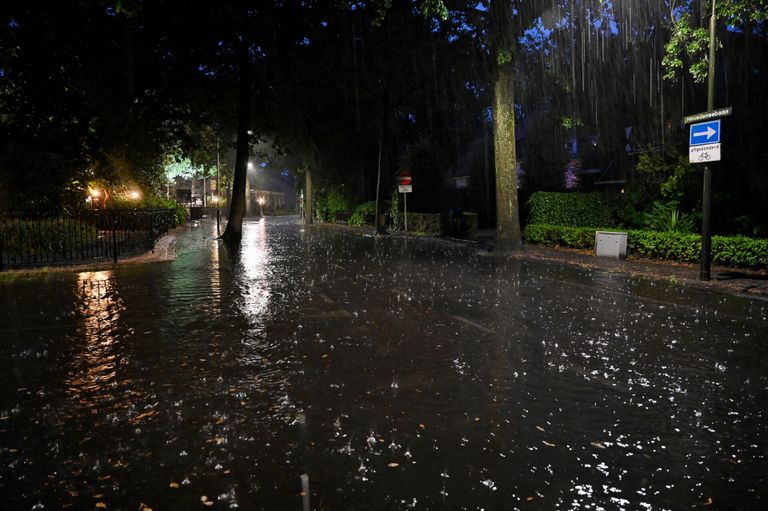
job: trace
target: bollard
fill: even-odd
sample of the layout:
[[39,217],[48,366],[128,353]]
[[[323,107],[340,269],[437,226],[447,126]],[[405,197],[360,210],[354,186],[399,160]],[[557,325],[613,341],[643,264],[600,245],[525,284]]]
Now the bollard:
[[302,511],[310,511],[309,492],[309,478],[307,474],[303,474],[300,476],[302,491],[301,489],[302,503]]

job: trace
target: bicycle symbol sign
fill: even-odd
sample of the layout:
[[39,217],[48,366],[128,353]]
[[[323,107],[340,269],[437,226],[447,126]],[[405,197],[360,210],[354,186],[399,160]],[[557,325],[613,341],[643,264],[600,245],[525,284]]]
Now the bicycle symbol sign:
[[720,142],[715,144],[701,145],[689,146],[689,163],[707,163],[721,160],[721,146]]

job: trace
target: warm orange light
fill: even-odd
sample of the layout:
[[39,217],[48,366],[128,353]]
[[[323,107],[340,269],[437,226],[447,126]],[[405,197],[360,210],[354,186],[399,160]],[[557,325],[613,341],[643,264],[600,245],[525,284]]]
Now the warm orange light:
[[136,200],[138,200],[141,196],[141,194],[137,191],[131,191],[130,194],[131,199]]

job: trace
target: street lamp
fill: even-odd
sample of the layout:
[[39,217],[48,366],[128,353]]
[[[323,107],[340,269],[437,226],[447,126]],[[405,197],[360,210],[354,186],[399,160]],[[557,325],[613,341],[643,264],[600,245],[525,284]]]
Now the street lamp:
[[140,199],[141,197],[141,196],[140,192],[134,190],[130,192],[130,198],[135,201]]

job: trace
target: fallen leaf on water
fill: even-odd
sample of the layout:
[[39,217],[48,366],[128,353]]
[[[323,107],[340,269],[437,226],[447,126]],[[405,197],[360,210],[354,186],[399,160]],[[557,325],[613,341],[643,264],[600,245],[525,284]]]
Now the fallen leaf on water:
[[399,467],[399,463],[393,462],[392,462],[387,465],[390,468],[395,468]]
[[603,444],[598,442],[591,442],[590,444],[594,447],[600,449],[604,449],[608,448]]
[[141,502],[139,506],[138,511],[153,511],[151,507],[147,506],[145,503]]
[[97,502],[95,505],[96,508],[101,509],[106,509],[107,507],[107,505],[103,502]]
[[530,502],[534,500],[534,497],[532,496],[528,496],[526,499],[526,501]]
[[475,417],[474,420],[476,422],[480,421],[480,417]]
[[207,506],[211,506],[215,503],[213,501],[209,500],[207,496],[203,495],[200,500],[201,500],[202,503]]
[[418,426],[420,430],[421,429],[423,430],[427,427],[422,423],[421,422]]
[[303,497],[307,495],[308,494],[304,491],[301,491],[299,494],[299,496]]
[[323,354],[321,358],[327,358],[328,356],[327,354]]
[[713,503],[713,501],[711,497],[709,497],[704,503],[703,505],[706,506],[712,505]]
[[535,426],[537,430],[539,430],[541,432],[545,432],[545,429],[537,425],[538,426]]
[[548,441],[543,441],[543,444],[548,447],[555,447],[555,445],[554,443],[546,442]]
[[104,497],[104,495],[102,494],[97,494],[92,497],[95,499],[100,499]]
[[172,488],[176,489],[180,487],[180,485],[179,484],[175,482],[171,482],[169,485],[170,488]]

